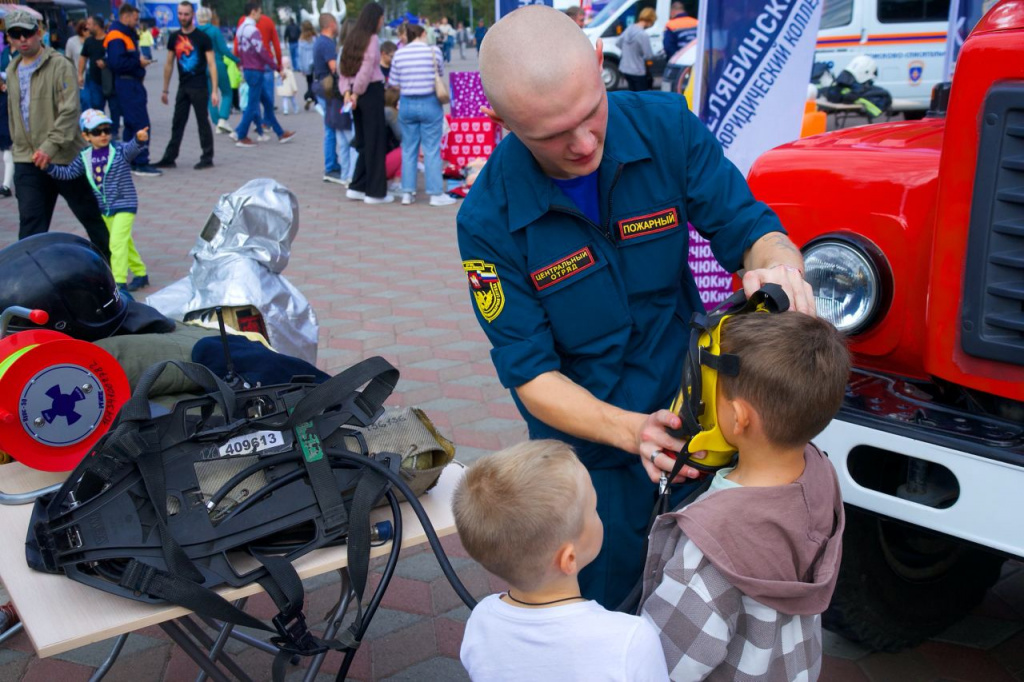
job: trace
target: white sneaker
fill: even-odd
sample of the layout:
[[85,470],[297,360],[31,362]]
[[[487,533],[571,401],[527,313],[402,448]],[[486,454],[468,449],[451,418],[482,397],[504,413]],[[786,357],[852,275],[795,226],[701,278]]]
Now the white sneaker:
[[378,198],[367,196],[363,198],[364,203],[373,205],[378,204],[386,204],[394,202],[394,196],[390,194],[387,194],[383,197]]
[[231,139],[236,142],[239,140],[237,133],[233,130],[231,130],[229,134],[230,139]]
[[223,119],[218,121],[216,129],[218,133],[224,134],[225,133],[234,133],[233,129],[227,121]]
[[267,142],[271,140],[271,139],[270,135],[265,133],[266,134],[257,135],[256,138],[259,142]]
[[442,194],[438,195],[432,195],[430,198],[429,205],[433,207],[438,207],[451,205],[457,203],[456,199],[447,194]]
[[408,192],[404,192],[402,196],[401,203],[403,205],[412,205],[415,201],[415,193]]
[[346,189],[346,198],[350,200],[360,201],[366,199],[366,195],[365,192],[355,190],[351,189]]

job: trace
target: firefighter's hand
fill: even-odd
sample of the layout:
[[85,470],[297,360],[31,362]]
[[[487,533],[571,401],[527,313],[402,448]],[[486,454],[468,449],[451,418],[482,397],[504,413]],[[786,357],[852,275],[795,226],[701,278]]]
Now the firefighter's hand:
[[791,265],[779,264],[768,268],[749,270],[743,275],[742,282],[745,294],[748,298],[769,282],[780,285],[790,300],[790,309],[810,315],[815,316],[816,312],[812,287],[806,282],[800,269]]
[[[687,443],[670,435],[666,429],[678,429],[682,425],[679,416],[668,410],[659,410],[646,418],[637,436],[637,451],[642,464],[653,482],[658,482],[663,472],[670,473],[675,463],[675,454],[685,450]],[[699,477],[699,471],[689,466],[684,466],[673,483]],[[697,459],[702,459],[706,454],[702,452],[692,455]]]

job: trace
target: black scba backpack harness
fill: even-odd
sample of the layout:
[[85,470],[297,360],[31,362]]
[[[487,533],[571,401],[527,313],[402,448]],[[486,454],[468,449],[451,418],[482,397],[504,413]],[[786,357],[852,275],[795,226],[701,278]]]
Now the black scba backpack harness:
[[[155,365],[145,373],[108,434],[78,466],[58,492],[36,502],[27,545],[28,563],[35,569],[58,574],[120,596],[151,603],[174,603],[209,618],[275,633],[271,641],[280,648],[273,667],[274,680],[283,679],[285,662],[294,655],[314,655],[333,649],[347,654],[338,677],[342,680],[393,572],[401,542],[401,517],[393,485],[410,501],[449,580],[470,608],[476,604],[454,574],[423,509],[398,472],[402,457],[389,453],[369,454],[363,436],[352,428],[369,426],[383,413],[383,403],[398,382],[399,372],[378,356],[364,361],[319,385],[303,381],[236,392],[202,365],[174,362]],[[348,545],[348,568],[357,607],[356,621],[336,639],[322,641],[308,630],[303,613],[303,587],[291,561],[313,550],[343,541]],[[394,517],[395,536],[384,576],[364,614],[362,603],[368,572],[370,540],[369,511],[386,496]],[[170,363],[208,392],[206,396],[180,401],[169,414],[153,417],[148,398],[149,389]],[[271,627],[239,609],[212,590],[220,586],[241,586],[257,581],[280,609]],[[248,571],[237,568],[240,557],[250,564]]]

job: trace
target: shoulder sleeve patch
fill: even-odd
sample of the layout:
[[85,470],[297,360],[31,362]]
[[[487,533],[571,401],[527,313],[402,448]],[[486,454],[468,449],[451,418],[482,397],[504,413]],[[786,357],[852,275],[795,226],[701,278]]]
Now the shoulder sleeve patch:
[[505,303],[502,288],[495,265],[481,260],[464,260],[463,266],[468,278],[468,282],[476,304],[483,318],[488,322],[492,322],[502,311]]

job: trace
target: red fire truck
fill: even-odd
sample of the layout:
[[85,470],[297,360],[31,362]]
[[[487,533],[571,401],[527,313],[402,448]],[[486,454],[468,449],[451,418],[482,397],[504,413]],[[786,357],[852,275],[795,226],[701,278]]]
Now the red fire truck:
[[749,182],[756,196],[773,207],[804,254],[808,279],[816,290],[819,312],[847,332],[856,365],[841,412],[817,441],[829,454],[839,474],[848,511],[842,570],[825,626],[878,650],[898,650],[940,631],[974,608],[998,577],[1006,558],[1024,558],[1024,0],[1002,0],[980,21],[962,48],[952,84],[936,86],[931,115],[924,120],[863,126],[801,140],[765,153],[750,171]]

